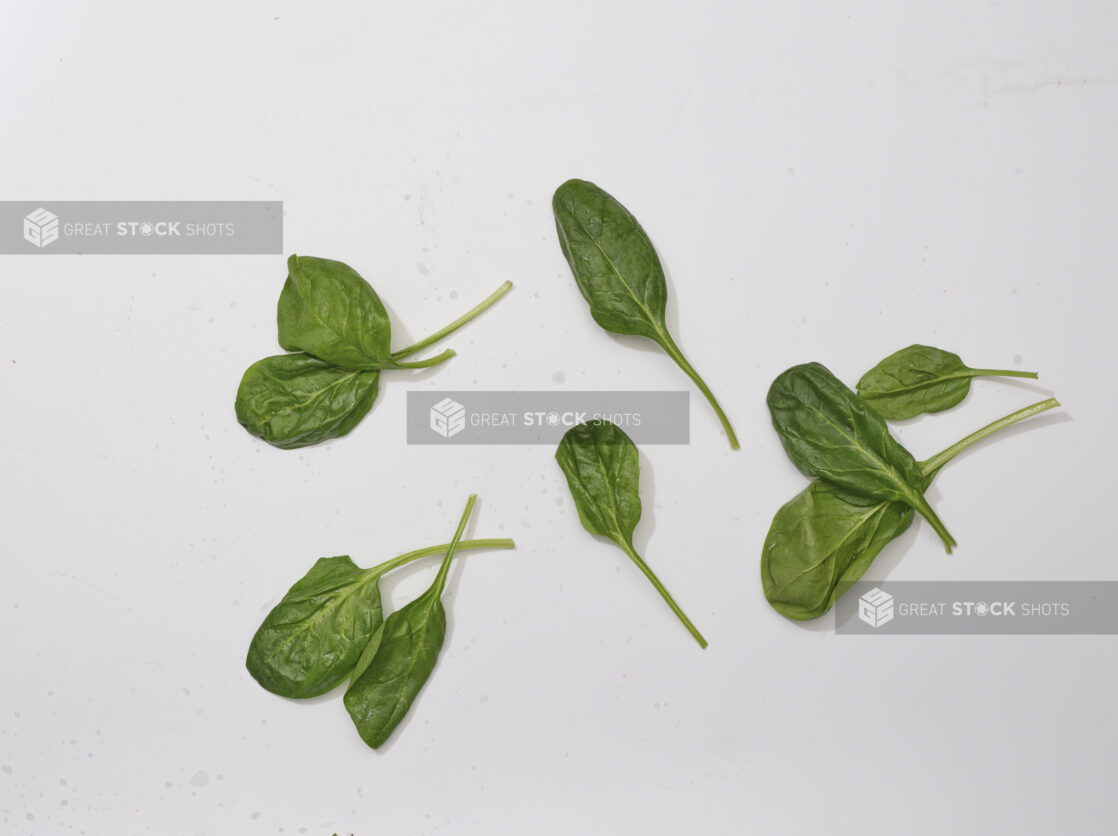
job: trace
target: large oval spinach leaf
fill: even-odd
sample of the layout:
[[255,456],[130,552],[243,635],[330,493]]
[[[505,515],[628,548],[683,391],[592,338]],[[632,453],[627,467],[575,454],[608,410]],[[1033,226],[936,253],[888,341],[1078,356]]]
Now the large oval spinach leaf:
[[912,455],[890,435],[884,420],[821,364],[810,363],[791,368],[777,377],[770,388],[767,400],[773,424],[790,459],[806,475],[825,479],[845,489],[881,500],[896,500],[906,503],[927,519],[950,552],[955,542],[925,498],[922,471]]
[[668,331],[665,319],[667,291],[663,268],[649,238],[634,216],[617,200],[593,183],[573,178],[561,185],[553,196],[553,210],[561,249],[595,321],[604,329],[613,333],[642,336],[654,340],[696,384],[716,413],[733,449],[740,447],[733,428],[710,388],[686,359]]

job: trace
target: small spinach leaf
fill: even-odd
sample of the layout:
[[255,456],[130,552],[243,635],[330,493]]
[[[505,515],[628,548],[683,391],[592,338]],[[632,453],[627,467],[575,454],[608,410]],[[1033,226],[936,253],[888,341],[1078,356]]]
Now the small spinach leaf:
[[646,337],[658,343],[700,389],[717,415],[733,449],[740,448],[733,428],[711,390],[686,359],[668,331],[665,319],[667,288],[661,263],[649,238],[634,216],[617,200],[592,182],[573,179],[561,185],[553,196],[553,208],[561,250],[571,269],[580,291],[590,306],[591,315],[602,328],[613,333]]
[[557,462],[564,473],[582,525],[589,533],[607,537],[623,550],[645,575],[686,628],[704,649],[707,645],[706,640],[677,604],[660,581],[635,550],[632,540],[634,530],[642,511],[639,493],[639,465],[637,448],[629,437],[617,426],[607,421],[591,421],[571,428],[562,439],[556,453]]
[[471,494],[453,539],[432,585],[416,599],[390,615],[383,625],[375,651],[363,660],[365,665],[346,691],[344,703],[363,740],[374,749],[386,741],[405,716],[434,668],[445,637],[446,617],[441,598],[452,559],[477,497]]
[[1012,370],[974,369],[966,366],[958,355],[937,348],[916,344],[891,354],[860,378],[857,388],[858,395],[883,417],[889,420],[905,420],[924,413],[933,413],[945,410],[961,402],[969,391],[972,378],[983,376],[1000,376],[1037,379],[1037,373]]
[[303,351],[335,366],[348,369],[381,369],[390,361],[391,323],[383,304],[369,283],[350,267],[342,262],[313,257],[292,255],[288,260],[289,274],[280,296],[277,316],[280,346],[289,351]]
[[296,449],[345,435],[367,414],[378,394],[379,372],[340,369],[306,354],[299,353],[266,357],[247,369],[238,388],[235,405],[238,422],[250,433],[277,447],[284,449]]
[[927,519],[950,552],[955,542],[924,497],[923,475],[917,462],[905,448],[890,435],[884,420],[821,364],[811,363],[794,367],[779,375],[770,388],[767,399],[773,424],[790,459],[805,475],[827,479],[841,488],[881,500],[896,500],[906,503]]

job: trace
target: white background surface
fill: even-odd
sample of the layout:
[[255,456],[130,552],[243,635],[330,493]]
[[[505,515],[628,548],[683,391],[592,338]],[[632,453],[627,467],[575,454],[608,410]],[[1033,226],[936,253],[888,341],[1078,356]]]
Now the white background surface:
[[[758,583],[758,553],[773,512],[803,485],[770,428],[763,396],[773,376],[794,363],[819,359],[850,384],[882,356],[915,341],[944,345],[975,365],[1039,370],[1040,385],[979,381],[963,408],[897,430],[918,458],[1053,390],[1067,408],[963,457],[943,472],[930,496],[961,546],[948,558],[925,523],[916,524],[876,562],[869,577],[900,579],[1113,579],[1114,348],[1118,102],[1118,15],[1110,3],[752,3],[90,4],[4,3],[0,34],[0,199],[283,199],[286,251],[344,259],[373,282],[397,319],[396,345],[440,327],[509,278],[517,289],[449,343],[460,355],[432,374],[386,376],[376,408],[349,438],[296,453],[270,449],[235,424],[232,395],[247,364],[277,350],[273,311],[285,272],[283,257],[0,257],[0,516],[0,829],[9,834],[222,834],[1115,833],[1114,637],[834,637],[829,620],[801,628],[769,610]],[[406,447],[403,437],[407,388],[685,388],[685,378],[662,354],[607,335],[592,323],[556,244],[549,203],[553,187],[572,175],[597,181],[629,206],[653,237],[672,279],[671,323],[682,346],[719,395],[743,442],[734,454],[696,393],[690,447],[644,447],[640,549],[712,643],[702,653],[620,552],[582,532],[550,448]],[[266,694],[243,670],[245,646],[266,611],[319,555],[350,554],[362,566],[448,537],[469,491],[481,494],[472,534],[516,537],[517,551],[468,554],[451,571],[449,636],[436,672],[392,744],[374,753],[355,735],[338,693],[301,705]],[[387,586],[397,605],[429,582],[428,568]]]

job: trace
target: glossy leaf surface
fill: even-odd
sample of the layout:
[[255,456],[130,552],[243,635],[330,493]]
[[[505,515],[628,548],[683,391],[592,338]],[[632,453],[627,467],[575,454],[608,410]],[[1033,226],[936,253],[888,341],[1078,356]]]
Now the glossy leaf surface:
[[633,531],[641,516],[638,451],[631,439],[618,426],[606,421],[591,421],[573,427],[563,436],[556,453],[556,459],[565,476],[582,525],[590,533],[607,537],[620,547],[642,572],[700,645],[705,648],[708,643],[632,545]]
[[595,321],[604,329],[613,333],[646,337],[657,342],[694,382],[710,403],[726,432],[732,448],[737,449],[739,445],[731,424],[711,390],[685,357],[668,332],[665,320],[667,289],[662,265],[648,236],[636,219],[621,203],[594,183],[573,179],[562,184],[553,195],[553,209],[560,246]]
[[632,548],[633,533],[642,513],[639,491],[639,465],[637,448],[625,433],[614,424],[602,421],[584,423],[574,427],[565,434],[557,449],[556,459],[564,473],[582,525],[590,533],[607,537],[623,548]]
[[299,448],[342,436],[351,431],[370,410],[378,394],[379,372],[340,369],[306,354],[286,354],[264,358],[247,369],[238,388],[235,404],[237,420],[250,433],[277,447],[288,449]]
[[976,369],[966,366],[958,355],[933,347],[916,344],[896,352],[883,360],[861,378],[857,387],[857,394],[879,414],[890,420],[905,420],[921,414],[941,412],[960,403],[968,393],[973,378],[983,376],[999,376],[1037,378],[1036,373],[1012,370]]
[[898,500],[908,504],[929,521],[949,551],[956,544],[923,495],[923,476],[916,459],[890,435],[884,420],[821,364],[810,363],[791,368],[777,377],[770,388],[767,399],[773,424],[790,459],[806,475],[825,479],[846,490],[882,500]]
[[376,576],[356,566],[348,556],[319,559],[307,574],[294,585],[266,617],[251,642],[246,663],[249,672],[267,690],[285,697],[306,698],[326,693],[347,678],[381,622],[381,600]]
[[375,651],[361,657],[362,669],[345,692],[344,703],[363,740],[375,749],[385,742],[406,715],[433,670],[445,638],[446,617],[441,598],[451,562],[477,497],[471,496],[434,582],[422,595],[387,617],[380,632]]
[[383,304],[369,283],[348,265],[329,259],[292,255],[288,262],[289,273],[280,296],[277,316],[280,344],[285,350],[305,352],[332,365],[348,369],[379,369],[391,364],[391,323]]
[[595,184],[580,180],[569,180],[557,189],[552,200],[561,249],[570,266],[580,291],[589,305],[593,318],[603,328],[614,333],[645,336],[663,345],[670,341],[665,322],[667,294],[666,283],[661,263],[649,238],[634,216],[619,202]]
[[837,492],[830,483],[816,479],[777,512],[766,537],[761,560],[761,576],[765,596],[773,608],[790,618],[801,620],[816,618],[830,609],[838,595],[840,583],[852,583],[861,577],[882,548],[908,528],[913,518],[912,508],[903,502],[887,500],[855,505]]

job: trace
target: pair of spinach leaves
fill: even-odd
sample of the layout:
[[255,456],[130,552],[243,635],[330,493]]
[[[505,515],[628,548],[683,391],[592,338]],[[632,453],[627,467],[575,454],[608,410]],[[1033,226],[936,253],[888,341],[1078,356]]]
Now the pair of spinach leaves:
[[[929,520],[949,551],[954,542],[923,496],[941,467],[965,449],[1004,428],[1059,405],[1054,397],[1032,404],[978,430],[930,459],[918,461],[890,435],[885,419],[900,420],[947,409],[965,398],[972,377],[1007,373],[969,368],[955,354],[916,344],[885,359],[862,378],[856,394],[817,362],[791,368],[775,380],[767,398],[774,426],[791,460],[813,481],[777,512],[767,535],[761,557],[762,585],[769,605],[791,619],[813,619],[827,612],[847,587],[861,578],[879,552],[908,528],[916,511]],[[1036,378],[1033,372],[1009,372],[1008,376]]]
[[250,366],[241,380],[235,403],[237,419],[248,432],[279,448],[296,449],[348,434],[370,410],[378,394],[380,373],[385,370],[412,370],[438,365],[456,354],[450,349],[426,360],[410,361],[404,359],[434,344],[475,318],[513,287],[507,281],[488,298],[448,326],[402,350],[391,352],[391,321],[380,298],[368,282],[346,264],[328,259],[292,255],[288,262],[289,273],[280,296],[277,317],[280,346],[291,353],[267,357]]
[[637,448],[625,432],[609,421],[595,420],[574,426],[563,437],[556,452],[556,459],[566,478],[582,525],[588,532],[611,539],[638,567],[703,649],[708,643],[633,546],[633,534],[643,512],[639,492],[639,465]]
[[[632,213],[611,195],[593,183],[572,178],[554,192],[552,206],[561,250],[596,323],[608,332],[652,339],[688,375],[708,401],[725,431],[732,450],[740,446],[731,423],[708,385],[685,357],[666,325],[667,285],[663,267],[649,237]],[[703,649],[708,643],[632,545],[633,533],[641,515],[637,448],[623,430],[608,421],[598,420],[576,425],[564,435],[555,456],[564,473],[582,525],[588,532],[609,538],[635,563]]]
[[[375,749],[385,742],[404,717],[433,670],[445,637],[446,617],[441,598],[455,551],[494,548],[514,549],[512,539],[460,540],[477,498],[471,495],[451,543],[411,551],[368,569],[359,569],[348,556],[320,558],[303,578],[296,582],[265,618],[251,641],[246,660],[247,669],[262,687],[281,696],[299,699],[325,694],[349,679],[343,702],[363,740]],[[420,596],[384,619],[379,584],[384,574],[414,561],[436,554],[444,554],[436,579]]]

